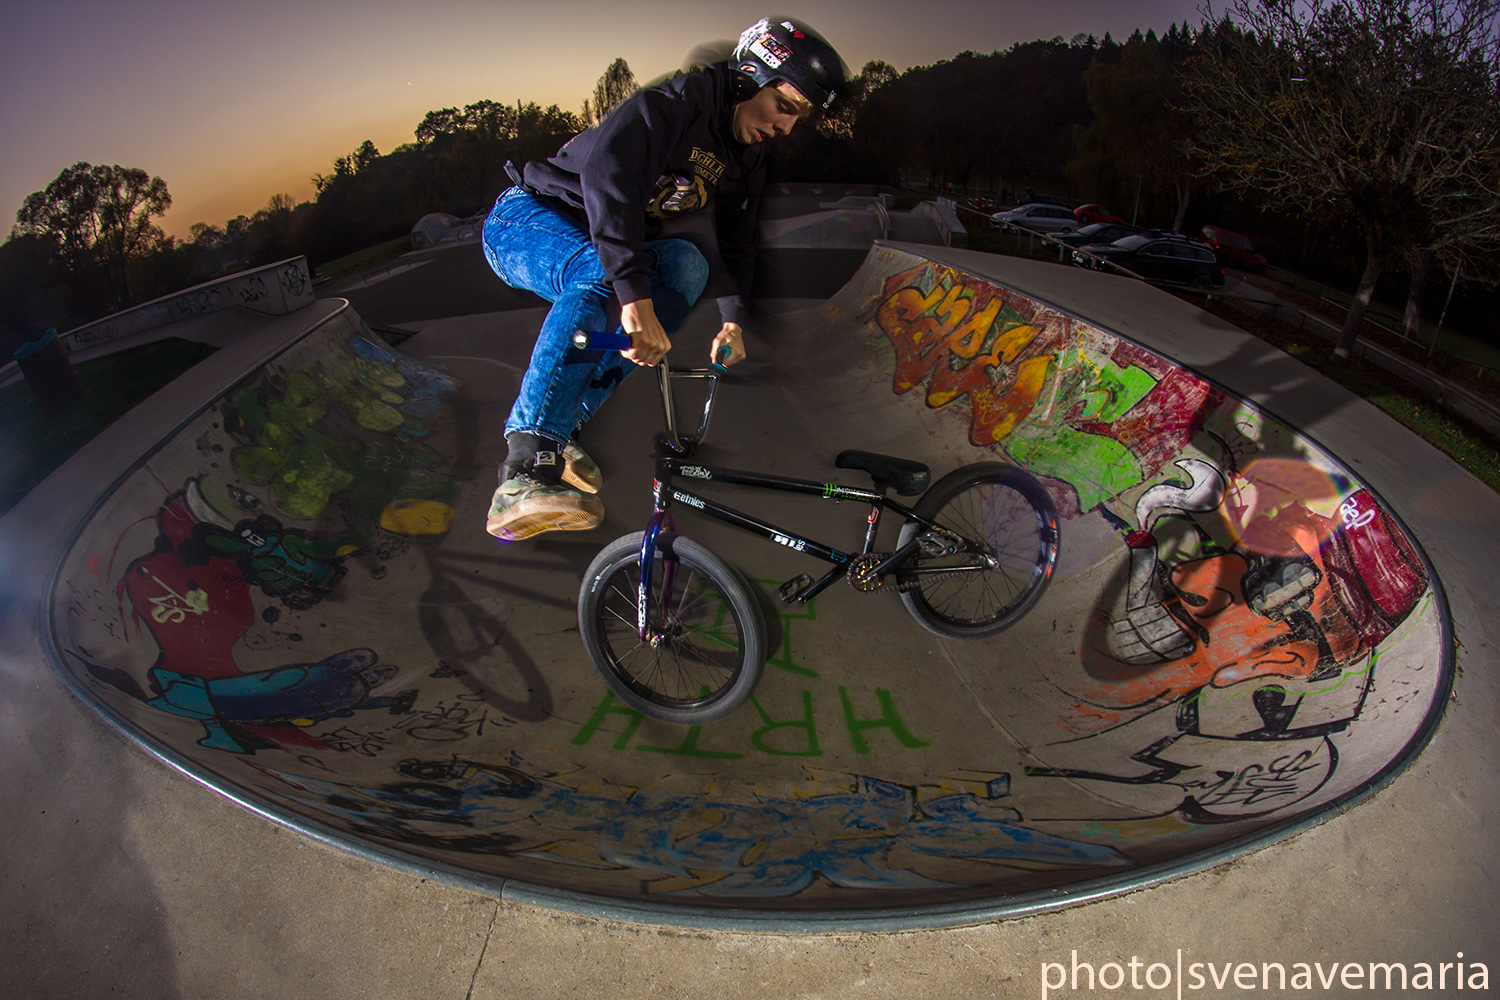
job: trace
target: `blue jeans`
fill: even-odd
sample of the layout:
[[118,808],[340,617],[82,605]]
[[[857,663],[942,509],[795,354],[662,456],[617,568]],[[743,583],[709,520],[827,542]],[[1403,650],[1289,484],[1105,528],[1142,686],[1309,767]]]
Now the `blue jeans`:
[[[588,233],[577,221],[519,187],[512,187],[499,197],[483,228],[483,247],[490,267],[510,286],[532,291],[552,303],[537,339],[521,388],[505,426],[506,435],[525,430],[565,443],[636,366],[615,351],[582,351],[572,346],[571,337],[576,330],[599,331],[618,327],[619,306]],[[644,243],[644,248],[655,256],[656,268],[651,280],[651,296],[656,315],[669,335],[676,331],[705,288],[709,267],[702,253],[688,241],[667,239]]]

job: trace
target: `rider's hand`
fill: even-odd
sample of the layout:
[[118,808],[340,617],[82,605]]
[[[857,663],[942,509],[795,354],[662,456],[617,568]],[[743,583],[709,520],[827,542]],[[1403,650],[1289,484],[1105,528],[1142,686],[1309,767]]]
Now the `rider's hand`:
[[622,329],[632,337],[632,348],[621,352],[622,356],[638,365],[654,366],[664,358],[671,346],[671,342],[655,313],[652,300],[648,298],[622,305],[621,320]]
[[[725,323],[711,345],[710,354],[711,363],[733,364],[743,360],[746,356],[743,340],[743,331],[736,323]],[[720,361],[719,356],[722,347],[729,347],[728,357]]]

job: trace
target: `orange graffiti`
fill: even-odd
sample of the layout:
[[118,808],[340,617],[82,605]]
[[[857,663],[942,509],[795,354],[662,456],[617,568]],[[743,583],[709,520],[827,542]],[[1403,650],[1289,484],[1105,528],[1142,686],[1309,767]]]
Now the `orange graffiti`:
[[901,395],[927,381],[926,404],[937,409],[967,395],[971,404],[970,442],[979,447],[990,446],[1008,436],[1036,405],[1046,381],[1060,334],[1036,327],[1010,307],[1011,316],[997,325],[1003,309],[1008,308],[998,289],[982,283],[965,284],[956,272],[929,263],[888,279],[875,318],[896,352],[893,390]]
[[1080,672],[1064,674],[1068,667],[1052,667],[1053,681],[1075,698],[1079,714],[1066,725],[1075,732],[1118,725],[1144,710],[1172,702],[1204,687],[1225,688],[1253,678],[1308,679],[1331,665],[1339,669],[1357,661],[1373,643],[1351,619],[1331,580],[1327,539],[1336,533],[1339,524],[1296,503],[1257,517],[1244,536],[1260,541],[1259,553],[1297,559],[1302,567],[1278,586],[1263,586],[1252,595],[1244,589],[1255,557],[1239,550],[1185,563],[1170,572],[1171,594],[1161,605],[1194,641],[1184,656],[1165,662],[1142,665],[1116,660],[1101,639],[1111,625],[1107,614],[1095,615],[1089,632],[1098,638],[1087,640],[1081,652]]

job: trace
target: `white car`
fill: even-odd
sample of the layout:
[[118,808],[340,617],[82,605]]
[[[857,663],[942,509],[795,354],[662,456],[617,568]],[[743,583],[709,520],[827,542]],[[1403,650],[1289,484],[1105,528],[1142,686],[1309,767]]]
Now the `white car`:
[[1080,226],[1071,209],[1055,205],[1032,203],[1007,211],[991,215],[992,223],[998,227],[1009,231],[1026,230],[1045,234],[1057,232],[1072,232]]

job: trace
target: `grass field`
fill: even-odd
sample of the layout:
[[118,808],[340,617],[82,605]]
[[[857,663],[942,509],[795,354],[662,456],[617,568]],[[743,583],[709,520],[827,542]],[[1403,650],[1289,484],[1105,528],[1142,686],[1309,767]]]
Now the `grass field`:
[[85,444],[131,408],[217,350],[212,346],[170,338],[75,365],[85,396],[62,413],[46,414],[24,380],[0,388],[0,515],[7,511]]

